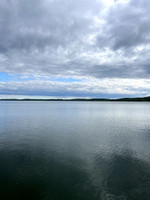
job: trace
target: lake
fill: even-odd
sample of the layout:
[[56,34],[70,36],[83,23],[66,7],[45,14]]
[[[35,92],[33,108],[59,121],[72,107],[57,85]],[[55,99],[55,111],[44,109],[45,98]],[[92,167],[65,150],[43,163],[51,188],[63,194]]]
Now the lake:
[[150,103],[138,102],[41,102],[16,102],[0,101],[0,200],[64,200],[150,200]]

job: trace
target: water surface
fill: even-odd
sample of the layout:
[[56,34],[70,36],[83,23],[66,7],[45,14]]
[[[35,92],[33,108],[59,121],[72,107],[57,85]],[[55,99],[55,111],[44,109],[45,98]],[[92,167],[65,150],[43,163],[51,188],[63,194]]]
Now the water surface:
[[6,102],[0,102],[0,200],[26,200],[28,199],[37,200],[150,200],[150,103],[122,102]]

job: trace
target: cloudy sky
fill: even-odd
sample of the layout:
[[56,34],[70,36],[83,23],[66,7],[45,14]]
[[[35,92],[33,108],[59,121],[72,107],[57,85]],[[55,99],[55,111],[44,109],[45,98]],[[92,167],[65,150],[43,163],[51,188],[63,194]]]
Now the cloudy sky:
[[102,97],[113,98],[122,97],[145,96],[150,95],[150,1],[146,0],[0,0],[0,98],[11,97],[24,97],[26,96],[37,97],[41,96],[62,98],[71,97]]

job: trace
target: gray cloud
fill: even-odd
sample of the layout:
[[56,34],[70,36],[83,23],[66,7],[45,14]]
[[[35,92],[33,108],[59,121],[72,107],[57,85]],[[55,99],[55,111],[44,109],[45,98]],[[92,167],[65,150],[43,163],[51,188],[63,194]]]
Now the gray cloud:
[[16,49],[27,50],[36,48],[39,49],[47,47],[47,46],[52,48],[61,46],[65,47],[69,44],[75,41],[80,39],[85,34],[90,31],[90,25],[92,25],[92,20],[91,16],[94,12],[95,15],[99,10],[97,7],[102,5],[95,0],[93,4],[88,0],[77,1],[71,0],[70,1],[64,0],[63,1],[57,0],[44,0],[46,1],[38,0],[19,0],[21,1],[15,0],[6,1],[6,0],[0,3],[1,27],[0,31],[1,39],[1,44],[0,48],[2,52],[5,51],[11,51],[12,49]]
[[[132,0],[134,1],[129,1],[129,3],[123,4],[116,4],[111,8],[107,14],[107,19],[104,30],[103,35],[99,35],[98,38],[99,45],[101,44],[103,45],[107,45],[113,49],[114,50],[116,50],[122,48],[133,48],[137,46],[142,44],[146,44],[150,42],[150,28],[149,21],[150,15],[149,11],[150,7],[150,3],[148,1],[144,0]],[[106,33],[106,38],[105,36]]]
[[9,73],[29,74],[54,76],[70,76],[102,78],[150,78],[150,72],[149,61],[150,53],[149,49],[150,41],[150,27],[149,23],[150,15],[149,11],[150,7],[150,3],[146,0],[131,0],[127,3],[122,3],[118,1],[111,6],[106,5],[106,1],[100,0],[48,0],[5,0],[0,2],[0,70]]

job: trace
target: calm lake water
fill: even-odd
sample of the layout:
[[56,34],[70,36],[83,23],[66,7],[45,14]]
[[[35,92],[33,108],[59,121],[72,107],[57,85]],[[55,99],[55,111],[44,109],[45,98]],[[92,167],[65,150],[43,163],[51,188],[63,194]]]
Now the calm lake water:
[[150,200],[150,103],[106,102],[6,102],[0,102],[0,200],[64,200]]

